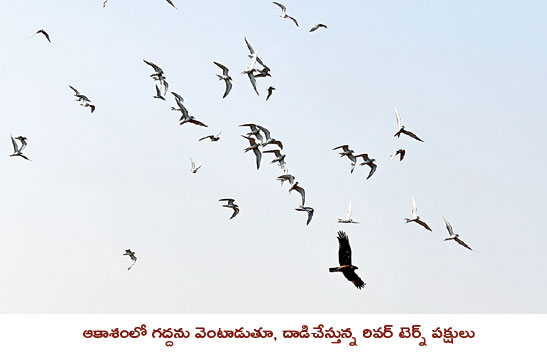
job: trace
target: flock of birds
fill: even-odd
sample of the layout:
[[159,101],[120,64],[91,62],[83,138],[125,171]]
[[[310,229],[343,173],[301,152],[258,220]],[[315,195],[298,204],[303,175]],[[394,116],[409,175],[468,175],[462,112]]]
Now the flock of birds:
[[[274,154],[271,164],[277,164],[281,170],[276,179],[283,185],[286,181],[290,184],[288,192],[296,191],[300,194],[301,202],[295,210],[307,213],[306,225],[311,223],[314,213],[314,208],[306,205],[306,192],[294,176],[289,173],[282,142],[272,137],[268,129],[256,123],[239,124],[250,131],[240,136],[250,144],[242,151],[247,152],[251,151],[255,154],[256,169],[260,168],[263,153]],[[358,268],[352,264],[349,239],[345,232],[339,230],[337,238],[339,243],[338,253],[340,266],[329,268],[329,272],[340,272],[359,289],[363,288],[365,284],[355,272]],[[257,79],[271,77],[271,70],[259,56],[245,36],[244,40],[249,52],[249,65],[240,73],[247,76],[255,93],[259,95],[257,87]],[[367,165],[370,169],[366,179],[371,178],[377,169],[376,159],[372,158],[366,153],[357,154],[345,143],[332,149],[338,151],[340,157],[347,157],[350,162],[350,173],[354,172],[358,159],[362,159],[360,166]],[[143,60],[145,64],[149,65],[154,71],[150,76],[155,83],[155,94],[153,98],[165,101],[169,86],[163,68],[147,60]],[[179,124],[183,125],[187,123],[204,127],[209,127],[191,115],[185,105],[183,97],[175,92],[171,91],[175,101],[175,106],[171,110],[180,112]],[[222,97],[224,99],[229,95],[233,87],[232,78],[229,74],[229,68],[215,60],[213,64],[221,70],[223,74],[217,74],[219,81],[224,81],[225,87]],[[14,151],[10,156],[23,158],[31,161],[23,152],[27,145],[27,138],[22,136],[11,137]],[[397,107],[395,113],[397,124],[397,130],[393,137],[399,138],[402,133],[420,142],[425,142],[403,125]],[[414,222],[427,230],[432,231],[428,224],[418,216],[415,198],[412,196],[412,209],[410,218],[403,218],[406,223]],[[75,88],[69,85],[70,89],[74,92],[75,101],[79,102],[81,106],[89,108],[92,114],[95,110],[95,106],[90,99]],[[240,208],[235,202],[235,198],[223,198],[218,201],[223,202],[222,207],[228,208],[233,211],[229,219],[235,218],[240,213]],[[453,230],[449,222],[443,217],[449,236],[445,241],[453,240],[467,249],[472,250]],[[351,200],[346,217],[338,219],[338,223],[349,224],[356,224],[361,223],[352,219],[352,205]],[[280,17],[290,19],[298,27],[298,21],[293,17],[288,15],[286,6],[278,2],[272,2],[282,10]],[[391,163],[398,155],[401,162],[404,158],[407,150],[400,148],[388,158]],[[209,135],[199,138],[199,142],[208,139],[212,143],[220,140],[221,131],[215,135]],[[137,258],[133,251],[127,249],[123,255],[129,256],[132,261],[128,271],[135,265]],[[190,156],[191,168],[191,173],[196,174],[202,166],[202,160],[196,165]],[[51,37],[43,28],[34,33],[31,37],[41,33],[51,44]],[[313,32],[321,28],[327,29],[326,24],[318,23],[311,28],[309,32]],[[267,90],[266,102],[276,90],[274,86],[268,86]],[[269,145],[274,145],[276,149],[262,150]],[[171,0],[166,0],[175,9],[177,8]],[[108,0],[104,0],[103,7],[107,4]]]

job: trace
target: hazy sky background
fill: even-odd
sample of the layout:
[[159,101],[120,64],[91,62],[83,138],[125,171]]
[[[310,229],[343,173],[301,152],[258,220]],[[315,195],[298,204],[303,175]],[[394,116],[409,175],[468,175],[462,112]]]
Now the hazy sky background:
[[[204,1],[174,0],[178,11],[162,0],[134,1],[110,0],[104,10],[101,1],[6,1],[0,14],[0,96],[0,138],[2,174],[0,188],[0,312],[35,313],[469,313],[547,312],[546,203],[547,170],[543,153],[547,119],[545,108],[547,71],[546,22],[547,4],[543,1],[284,1],[288,13],[298,19],[300,27],[279,17],[280,9],[269,1]],[[317,211],[308,227],[305,213],[295,211],[301,197],[275,180],[279,170],[266,153],[257,172],[253,153],[242,153],[248,144],[238,123],[258,122],[284,143],[289,170],[307,191],[306,203]],[[171,89],[183,96],[190,113],[210,126],[178,125],[179,114],[170,110],[172,95],[164,102],[156,99],[152,71],[143,58],[162,66]],[[338,263],[336,231],[348,232],[358,275],[368,284],[359,291],[341,275],[327,272]],[[272,78],[258,80],[260,96],[255,95],[247,77],[239,73],[248,66],[245,35],[272,72]],[[351,176],[349,162],[331,150],[342,143],[373,156],[379,164],[376,174],[365,182],[369,167],[358,167]],[[215,60],[229,66],[234,90],[223,100],[224,85],[216,77]],[[394,138],[396,123],[393,107],[397,105],[404,125],[426,141],[422,144],[408,137]],[[13,156],[9,133],[28,137],[26,152],[32,163]],[[433,233],[402,219],[411,215],[411,195],[415,195],[419,215],[432,227]],[[71,84],[97,104],[95,114],[73,102]],[[441,216],[445,216],[473,252],[450,241]],[[242,210],[234,220],[217,199],[233,196]],[[350,198],[358,225],[337,225],[336,219],[345,216]],[[408,150],[404,161],[389,163],[388,156],[400,147]],[[198,142],[198,138],[223,131],[219,143]],[[189,155],[204,165],[196,175],[190,173]],[[41,36],[26,38],[41,27],[51,35],[51,45]],[[139,259],[129,272],[130,259],[122,254],[130,247]],[[317,21],[327,24],[329,29],[307,32]],[[269,84],[278,88],[268,102],[264,102]]]

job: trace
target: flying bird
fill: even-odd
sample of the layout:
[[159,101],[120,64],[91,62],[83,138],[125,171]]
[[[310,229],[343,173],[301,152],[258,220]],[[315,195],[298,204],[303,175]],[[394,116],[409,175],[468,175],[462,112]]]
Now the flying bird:
[[87,96],[80,94],[80,92],[76,89],[73,87],[69,85],[70,88],[74,91],[76,99],[75,101],[83,102],[81,103],[82,107],[86,102],[91,102],[91,101]]
[[50,37],[48,33],[45,30],[41,29],[37,31],[34,34],[29,37],[30,38],[36,35],[37,34],[43,34],[43,36],[47,39],[50,44],[51,42]]
[[453,231],[452,227],[443,215],[443,218],[445,222],[446,227],[451,237],[444,239],[445,241],[452,240],[456,241],[458,243],[464,247],[470,250],[472,250],[468,245],[459,238],[459,234],[455,234]]
[[421,142],[425,142],[412,132],[407,130],[406,130],[404,125],[402,125],[400,116],[399,115],[397,108],[395,108],[395,114],[396,116],[398,129],[394,136],[395,137],[399,138],[401,133],[409,136]]
[[244,149],[244,152],[249,152],[247,151],[253,150],[254,153],[256,157],[256,162],[257,170],[259,169],[262,156],[262,152],[259,150],[260,144],[256,142],[254,138],[247,136],[241,135],[242,137],[247,139],[249,141],[250,145],[250,146]]
[[350,157],[354,152],[353,150],[349,149],[349,145],[343,145],[333,148],[332,150],[342,149],[342,152],[338,152],[341,158],[345,156]]
[[281,183],[282,186],[285,181],[289,181],[289,184],[293,185],[295,178],[293,175],[288,174],[284,174],[277,177],[276,180],[279,180]]
[[352,213],[352,203],[350,199],[348,210],[348,212],[345,218],[340,218],[338,219],[338,223],[348,223],[356,224],[361,223],[353,220],[352,219],[351,217]]
[[294,210],[307,212],[307,220],[306,225],[310,225],[309,224],[311,221],[314,213],[314,209],[311,207],[307,207],[299,206]]
[[302,200],[301,206],[304,206],[305,204],[305,191],[302,187],[297,184],[299,184],[297,180],[296,182],[293,183],[289,189],[289,194],[294,190],[300,193]]
[[246,124],[240,124],[239,127],[249,127],[250,131],[251,130],[248,134],[247,132],[247,136],[253,135],[258,139],[259,139],[261,143],[264,142],[264,138],[260,133],[262,129],[261,128],[261,127],[253,123],[250,123]]
[[398,149],[396,152],[391,155],[390,156],[390,162],[392,162],[394,158],[395,158],[398,154],[401,162],[403,160],[406,153],[405,149]]
[[282,12],[283,13],[279,16],[283,18],[288,18],[292,20],[296,25],[298,27],[299,27],[298,23],[296,19],[288,15],[287,16],[286,9],[285,5],[282,4],[277,2],[272,2],[281,8]]
[[128,255],[131,259],[133,262],[128,269],[129,271],[132,268],[135,263],[136,263],[137,259],[134,252],[129,249],[127,249],[123,255]]
[[272,86],[271,86],[267,89],[267,93],[266,102],[269,99],[272,94],[275,89],[276,91],[276,88]]
[[216,135],[210,135],[200,138],[199,141],[205,140],[206,139],[210,139],[211,142],[215,142],[221,139],[219,137],[222,132],[220,132]]
[[375,159],[373,159],[369,158],[368,154],[364,153],[364,154],[357,155],[354,157],[362,157],[364,161],[365,162],[360,163],[361,166],[366,165],[368,165],[371,169],[366,179],[368,179],[373,175],[377,168],[377,165],[374,163]]
[[[14,138],[10,135],[14,151],[15,152],[9,156],[19,156],[25,159],[30,161],[30,159],[23,154],[22,151],[26,146],[27,144],[26,142],[27,138],[22,136],[17,136],[19,137]],[[16,139],[21,143],[21,146],[18,146]]]
[[320,28],[321,27],[325,28],[326,30],[327,28],[327,26],[325,24],[319,23],[317,24],[316,24],[311,28],[309,32],[313,32]]
[[342,272],[346,279],[353,283],[358,289],[364,288],[365,284],[355,272],[358,267],[353,265],[351,261],[351,249],[348,238],[345,232],[339,231],[337,236],[339,243],[339,250],[338,254],[340,267],[335,267],[329,268],[329,272]]
[[195,164],[191,157],[190,156],[191,166],[191,173],[198,173],[196,172],[200,169],[202,165],[202,163],[201,159],[197,166]]
[[174,92],[171,92],[175,98],[175,101],[178,107],[179,108],[172,107],[173,110],[180,111],[182,115],[179,120],[181,126],[182,125],[186,123],[191,123],[200,126],[207,127],[207,125],[206,125],[200,121],[196,120],[194,116],[190,116],[187,110],[183,104],[184,101],[182,97],[178,94]]
[[230,198],[225,198],[223,199],[219,199],[219,201],[225,201],[228,203],[222,206],[225,207],[230,208],[234,211],[230,219],[234,218],[239,212],[239,206],[233,202],[235,202],[235,200]]
[[286,156],[286,155],[281,153],[281,151],[276,149],[277,150],[271,150],[263,151],[263,153],[274,153],[276,156],[277,157],[270,162],[273,163],[278,163],[282,170],[283,168],[284,170],[286,163],[284,160]]
[[412,214],[411,218],[405,218],[406,223],[413,222],[415,222],[419,224],[429,231],[432,231],[430,227],[423,221],[420,218],[417,214],[416,202],[414,196],[412,196]]
[[217,74],[217,76],[220,80],[224,80],[225,82],[226,88],[223,97],[224,98],[228,95],[232,88],[232,84],[231,82],[232,78],[228,75],[229,69],[225,66],[217,62],[212,62],[217,66],[222,69],[223,73],[222,75]]

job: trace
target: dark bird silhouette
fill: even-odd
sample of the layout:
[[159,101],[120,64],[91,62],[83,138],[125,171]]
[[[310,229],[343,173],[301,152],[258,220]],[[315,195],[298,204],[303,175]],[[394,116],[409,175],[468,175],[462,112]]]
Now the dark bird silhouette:
[[355,272],[355,270],[359,267],[352,265],[351,256],[352,253],[348,238],[345,232],[339,230],[338,234],[339,248],[339,261],[340,267],[335,267],[329,268],[329,272],[342,272],[346,279],[353,283],[358,289],[364,288],[365,284]]
[[137,259],[134,252],[133,252],[129,249],[127,249],[123,255],[128,255],[131,259],[133,262],[128,269],[129,271],[132,268],[135,263],[136,263]]
[[269,99],[272,94],[275,89],[276,91],[275,87],[271,86],[267,89],[267,93],[266,102]]
[[48,33],[45,30],[41,29],[37,31],[31,36],[28,38],[35,36],[37,34],[43,34],[43,36],[47,39],[50,44],[51,42],[50,37]]
[[398,154],[401,162],[403,160],[406,153],[405,149],[398,149],[395,153],[390,156],[390,163]]
[[222,198],[224,199],[219,199],[219,201],[225,201],[228,203],[222,206],[225,207],[230,208],[234,211],[230,219],[232,219],[238,214],[240,210],[238,205],[234,203],[235,201],[234,199],[230,198]]

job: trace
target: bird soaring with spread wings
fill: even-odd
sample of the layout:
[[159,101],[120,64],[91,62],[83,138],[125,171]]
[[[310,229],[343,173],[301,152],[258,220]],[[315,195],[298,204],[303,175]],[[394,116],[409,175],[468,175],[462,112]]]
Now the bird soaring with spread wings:
[[129,249],[127,249],[123,255],[128,255],[131,259],[133,262],[128,269],[129,271],[132,268],[135,263],[136,263],[137,259],[134,252]]
[[215,135],[211,135],[205,136],[199,139],[199,141],[205,140],[206,139],[210,139],[211,142],[215,142],[221,139],[219,137],[222,132],[219,132],[219,133]]
[[299,27],[298,23],[296,19],[290,16],[286,13],[286,6],[278,2],[272,2],[281,8],[282,12],[283,13],[279,16],[283,18],[288,18],[292,20],[295,24],[298,28]]
[[470,250],[472,250],[468,245],[459,238],[459,235],[454,233],[452,227],[445,217],[443,217],[447,229],[450,235],[450,237],[445,239],[445,241],[452,240],[456,241],[458,243],[464,247]]
[[329,272],[342,272],[345,277],[351,282],[359,289],[363,288],[365,284],[361,279],[354,271],[359,267],[352,265],[351,256],[352,253],[348,238],[345,232],[339,231],[337,236],[339,243],[339,250],[338,254],[340,267],[335,267],[329,268]]
[[412,196],[412,214],[411,218],[405,218],[406,223],[413,222],[417,223],[424,227],[426,229],[430,231],[432,231],[430,227],[423,221],[420,218],[417,214],[417,210],[416,203],[414,196]]
[[406,130],[404,125],[402,125],[400,116],[399,115],[397,108],[395,108],[395,114],[396,116],[398,129],[394,136],[395,137],[399,138],[401,133],[409,136],[421,142],[425,142],[417,136],[417,135],[410,131]]
[[41,29],[37,31],[34,34],[29,37],[29,38],[35,36],[37,34],[41,34],[47,39],[50,44],[51,42],[50,37],[48,33],[45,30]]
[[217,66],[222,69],[223,73],[222,75],[217,74],[217,76],[220,80],[224,80],[225,82],[226,88],[223,97],[224,98],[229,94],[232,88],[232,84],[231,82],[232,78],[228,75],[229,69],[225,66],[220,63],[216,62],[212,62]]

